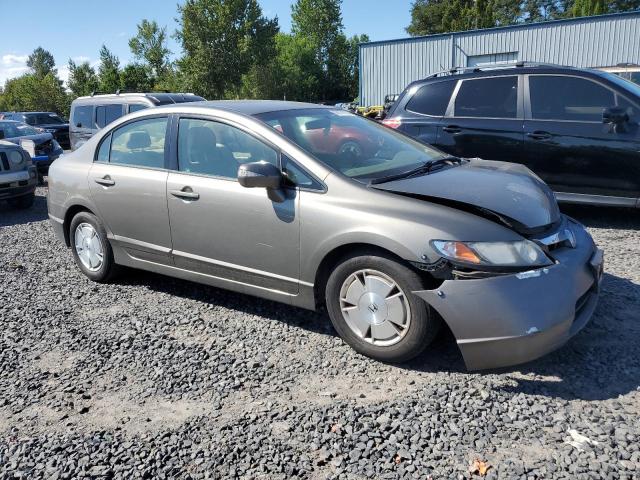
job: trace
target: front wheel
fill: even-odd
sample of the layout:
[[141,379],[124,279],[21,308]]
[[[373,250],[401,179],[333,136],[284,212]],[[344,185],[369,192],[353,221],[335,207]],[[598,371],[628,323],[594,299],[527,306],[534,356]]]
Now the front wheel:
[[362,255],[344,259],[329,276],[326,291],[326,304],[332,323],[342,339],[358,352],[378,360],[389,362],[405,362],[418,355],[432,342],[439,330],[440,321],[427,304],[410,292],[424,289],[421,279],[415,272],[394,259],[376,255]]

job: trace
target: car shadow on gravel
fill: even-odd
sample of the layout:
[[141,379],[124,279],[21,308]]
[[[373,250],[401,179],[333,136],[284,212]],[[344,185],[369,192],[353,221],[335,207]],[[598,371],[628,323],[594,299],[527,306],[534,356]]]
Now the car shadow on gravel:
[[12,207],[6,202],[0,202],[0,227],[6,227],[10,226],[42,221],[48,219],[47,210],[46,197],[41,195],[36,195],[35,198],[34,203],[29,209],[19,209]]
[[585,205],[573,205],[565,204],[561,206],[562,212],[574,218],[588,227],[612,229],[617,229],[640,230],[640,213],[639,209],[589,206]]

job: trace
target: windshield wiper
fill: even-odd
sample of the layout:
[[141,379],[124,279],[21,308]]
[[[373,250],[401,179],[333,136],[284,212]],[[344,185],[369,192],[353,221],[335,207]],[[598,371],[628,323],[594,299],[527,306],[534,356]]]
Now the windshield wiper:
[[373,179],[369,182],[370,185],[374,185],[414,176],[428,173],[438,166],[455,163],[459,164],[463,161],[461,158],[453,156],[449,156],[434,160],[430,160],[415,168],[401,173]]

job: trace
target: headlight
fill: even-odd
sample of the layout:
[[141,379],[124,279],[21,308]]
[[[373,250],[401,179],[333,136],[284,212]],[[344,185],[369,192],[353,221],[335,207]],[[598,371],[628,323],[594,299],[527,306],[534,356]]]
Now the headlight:
[[466,242],[435,240],[431,242],[434,249],[446,258],[458,262],[474,265],[516,267],[546,266],[552,264],[551,261],[537,244],[528,240],[512,242]]
[[15,165],[19,165],[23,163],[24,159],[23,154],[19,151],[16,150],[9,152],[8,156],[11,163]]

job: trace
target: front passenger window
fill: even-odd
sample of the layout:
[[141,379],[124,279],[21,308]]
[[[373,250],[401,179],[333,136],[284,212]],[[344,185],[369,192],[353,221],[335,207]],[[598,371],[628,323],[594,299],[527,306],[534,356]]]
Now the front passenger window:
[[162,118],[152,118],[129,123],[113,132],[111,145],[110,162],[119,164],[152,168],[164,168],[164,151],[167,123],[167,117]]
[[179,170],[183,172],[203,174],[219,177],[236,179],[239,165],[243,163],[262,161],[278,166],[278,153],[268,146],[242,130],[219,122],[196,119],[180,119],[178,137],[178,158]]

